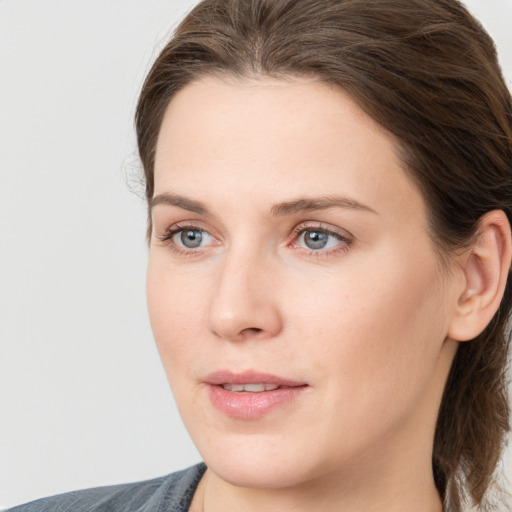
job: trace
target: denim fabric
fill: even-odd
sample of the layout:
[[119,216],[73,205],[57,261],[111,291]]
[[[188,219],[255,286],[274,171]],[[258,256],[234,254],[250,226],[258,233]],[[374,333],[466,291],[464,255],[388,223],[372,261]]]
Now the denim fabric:
[[5,512],[146,512],[187,512],[194,492],[206,468],[204,462],[187,469],[162,477],[146,481],[82,490],[41,499],[9,509]]

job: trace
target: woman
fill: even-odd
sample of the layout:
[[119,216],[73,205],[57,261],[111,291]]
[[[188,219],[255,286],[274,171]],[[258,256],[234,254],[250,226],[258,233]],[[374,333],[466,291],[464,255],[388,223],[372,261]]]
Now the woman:
[[[155,63],[142,89],[136,116],[139,151],[145,172],[149,217],[148,307],[156,342],[182,417],[205,462],[183,472],[146,482],[73,493],[36,502],[14,510],[160,510],[217,512],[234,510],[457,511],[468,505],[486,506],[510,421],[506,390],[506,367],[509,343],[504,331],[511,304],[510,284],[512,196],[512,100],[500,73],[491,39],[456,0],[204,0],[186,17]],[[508,510],[503,495],[497,510]]]

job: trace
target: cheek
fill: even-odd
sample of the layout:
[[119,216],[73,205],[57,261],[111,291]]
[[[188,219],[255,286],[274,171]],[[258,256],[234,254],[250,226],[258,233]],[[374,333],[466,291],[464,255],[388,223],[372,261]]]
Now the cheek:
[[[353,413],[365,415],[364,410],[385,411],[387,407],[402,407],[406,403],[413,404],[431,377],[444,340],[446,325],[446,313],[443,304],[443,288],[433,261],[416,262],[413,257],[387,263],[385,258],[380,259],[377,270],[362,272],[348,272],[324,282],[322,293],[312,294],[307,303],[301,305],[296,326],[297,338],[307,339],[307,358],[313,365],[332,377],[325,384],[330,387],[331,399],[341,404],[345,413],[349,403]],[[296,299],[293,309],[299,310],[298,300]]]
[[167,376],[171,380],[175,370],[188,360],[196,351],[195,341],[199,339],[198,332],[202,321],[201,312],[204,308],[200,302],[204,300],[205,294],[196,281],[181,273],[179,269],[170,269],[166,263],[150,255],[147,274],[146,289],[149,316],[154,336]]

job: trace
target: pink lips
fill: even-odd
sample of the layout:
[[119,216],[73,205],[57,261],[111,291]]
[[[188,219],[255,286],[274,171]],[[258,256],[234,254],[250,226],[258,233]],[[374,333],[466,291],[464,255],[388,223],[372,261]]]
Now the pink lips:
[[[267,414],[279,405],[292,401],[305,391],[307,384],[300,382],[282,378],[274,375],[252,371],[240,373],[234,373],[227,371],[219,371],[211,374],[206,377],[205,381],[209,388],[209,394],[212,404],[220,411],[230,417],[245,419],[254,419],[259,418]],[[246,391],[233,391],[224,389],[223,385],[241,385],[244,384],[265,384],[271,387],[280,386],[274,389],[256,392]]]

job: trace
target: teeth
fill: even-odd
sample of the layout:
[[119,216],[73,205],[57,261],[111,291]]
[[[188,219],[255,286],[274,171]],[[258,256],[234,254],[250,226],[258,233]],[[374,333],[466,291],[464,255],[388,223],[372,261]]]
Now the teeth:
[[256,393],[266,391],[274,390],[278,388],[278,385],[268,384],[223,384],[222,387],[227,390],[235,392],[249,392]]

